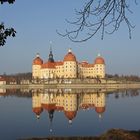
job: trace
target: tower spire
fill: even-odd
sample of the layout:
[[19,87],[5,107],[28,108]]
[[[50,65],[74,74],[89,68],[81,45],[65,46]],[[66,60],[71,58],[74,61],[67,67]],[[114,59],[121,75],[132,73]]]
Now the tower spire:
[[52,50],[52,41],[50,41],[50,51],[48,61],[50,62],[54,62],[54,60]]
[[52,41],[50,41],[50,52],[52,52]]
[[97,56],[100,57],[101,55],[99,52]]
[[41,55],[38,53],[37,52],[36,57],[39,57]]
[[72,51],[71,47],[70,49],[69,47],[68,53],[71,53]]
[[48,111],[49,115],[50,125],[49,124],[50,129],[50,133],[51,132],[53,131],[52,127],[52,123],[53,119],[54,110],[50,110]]

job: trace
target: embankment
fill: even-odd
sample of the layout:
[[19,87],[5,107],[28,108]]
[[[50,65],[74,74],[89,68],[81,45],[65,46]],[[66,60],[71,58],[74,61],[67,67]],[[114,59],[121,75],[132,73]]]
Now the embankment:
[[82,83],[78,84],[80,83],[73,84],[75,83],[65,83],[67,84],[61,83],[62,84],[57,83],[59,84],[33,84],[17,85],[18,84],[12,85],[0,85],[0,88],[28,88],[30,89],[39,88],[43,89],[41,88],[61,88],[59,89],[66,88],[82,88],[86,89],[87,88],[100,89],[104,88],[105,89],[140,89],[140,83],[105,83],[107,84],[103,83],[97,84],[86,83],[82,84],[84,83],[80,84]]

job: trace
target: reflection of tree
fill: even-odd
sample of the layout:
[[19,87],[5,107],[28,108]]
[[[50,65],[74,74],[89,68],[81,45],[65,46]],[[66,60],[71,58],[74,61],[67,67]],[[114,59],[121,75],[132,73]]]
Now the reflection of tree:
[[131,89],[127,90],[121,91],[120,95],[119,93],[115,93],[115,97],[116,99],[120,97],[117,96],[121,95],[122,98],[126,97],[130,97],[139,96],[139,90],[137,89]]
[[137,90],[131,90],[130,93],[131,97],[136,96],[140,95],[139,94],[139,91]]
[[115,93],[115,98],[118,99],[119,97],[119,93]]
[[6,89],[6,93],[3,94],[4,97],[13,96],[18,97],[22,97],[23,99],[23,97],[27,98],[31,98],[32,97],[32,93],[31,90],[27,89]]
[[101,80],[99,76],[98,76],[95,78],[96,82],[97,83],[101,83]]

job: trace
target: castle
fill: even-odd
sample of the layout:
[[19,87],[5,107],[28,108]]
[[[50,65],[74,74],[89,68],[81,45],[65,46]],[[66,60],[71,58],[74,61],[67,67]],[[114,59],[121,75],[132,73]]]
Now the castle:
[[75,55],[73,53],[71,49],[69,49],[67,54],[64,57],[63,61],[54,61],[52,50],[50,47],[50,50],[49,57],[47,61],[48,62],[43,62],[43,61],[40,57],[38,53],[33,61],[32,68],[32,76],[34,79],[38,79],[57,78],[98,78],[104,78],[105,76],[105,62],[103,58],[99,54],[96,58],[92,64],[90,64],[87,62],[86,61],[78,62]]

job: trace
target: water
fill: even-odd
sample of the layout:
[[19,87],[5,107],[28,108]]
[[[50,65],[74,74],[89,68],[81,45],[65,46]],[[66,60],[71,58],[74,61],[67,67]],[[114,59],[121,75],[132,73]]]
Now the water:
[[113,128],[121,128],[131,130],[140,130],[140,108],[139,110],[140,102],[140,95],[139,97],[140,90],[109,91],[103,90],[81,90],[83,89],[75,90],[69,89],[59,90],[55,89],[47,90],[48,89],[40,90],[14,90],[0,90],[0,140],[14,140],[19,138],[36,137],[59,136],[93,136],[98,135],[103,133],[107,130]]

